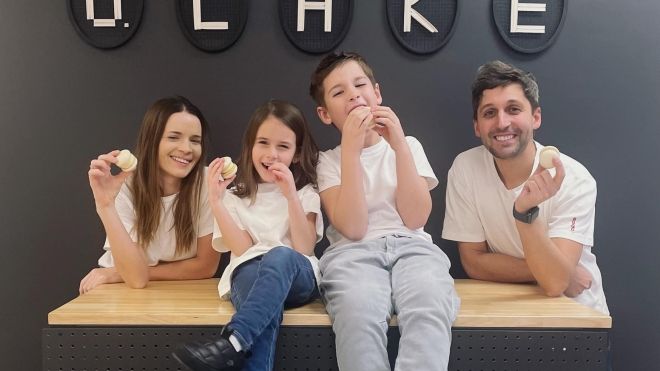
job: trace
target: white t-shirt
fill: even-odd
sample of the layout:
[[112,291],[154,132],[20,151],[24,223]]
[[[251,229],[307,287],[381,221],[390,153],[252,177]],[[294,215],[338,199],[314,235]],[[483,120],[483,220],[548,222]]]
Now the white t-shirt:
[[[231,276],[234,270],[241,264],[266,253],[274,247],[283,246],[292,247],[288,208],[288,202],[276,184],[270,183],[260,183],[258,188],[254,204],[250,204],[250,198],[239,198],[230,191],[225,193],[223,202],[234,221],[240,229],[248,232],[254,243],[246,252],[239,256],[231,254],[229,266],[225,269],[219,283],[218,290],[221,298],[228,299],[231,285]],[[309,184],[297,191],[304,213],[316,213],[316,226],[317,242],[321,240],[323,233],[323,220],[320,208],[320,201],[318,193],[313,186]],[[227,252],[231,250],[224,244],[219,226],[215,223],[213,242],[214,249],[220,252]],[[307,256],[313,268],[317,283],[320,277],[318,265],[318,259],[314,256]]]
[[[360,158],[363,170],[363,178],[364,190],[368,211],[368,228],[363,240],[372,240],[387,235],[397,234],[420,237],[432,243],[431,236],[422,229],[411,230],[405,226],[396,208],[395,193],[397,185],[396,170],[396,156],[388,142],[381,138],[377,144],[363,149]],[[320,153],[317,169],[319,188],[320,192],[341,184],[341,145]],[[406,139],[413,157],[418,174],[426,179],[429,191],[437,186],[438,181],[427,159],[422,146],[416,138],[407,135]],[[343,236],[331,224],[326,232],[332,248],[358,241],[350,240]]]
[[[522,190],[523,184],[511,190],[506,189],[497,172],[492,154],[483,146],[479,146],[458,155],[449,171],[446,198],[446,210],[442,235],[443,239],[465,242],[487,242],[490,251],[524,259],[524,250],[512,215],[513,203]],[[561,159],[566,175],[561,187],[557,194],[539,205],[538,220],[548,224],[548,237],[569,239],[584,245],[579,263],[592,275],[593,281],[590,289],[583,291],[575,300],[604,313],[609,313],[602,286],[602,279],[595,257],[592,253],[596,194],[596,182],[583,165],[563,153]],[[538,155],[543,147],[536,142],[537,150],[533,170],[538,166]],[[549,170],[554,177],[555,169]]]
[[[161,197],[162,207],[158,228],[153,239],[146,250],[146,255],[149,266],[155,266],[161,261],[167,262],[183,260],[197,256],[197,240],[193,241],[192,247],[186,254],[175,256],[176,244],[176,234],[173,227],[174,217],[174,205],[178,194]],[[133,242],[137,242],[137,234],[134,228],[136,223],[136,216],[133,201],[133,197],[128,186],[128,180],[122,186],[115,200],[115,205],[121,221],[128,232]],[[206,181],[203,178],[202,190],[200,196],[199,214],[196,227],[197,237],[202,237],[213,233],[213,215],[208,200]],[[104,246],[105,252],[98,261],[100,267],[113,267],[114,263],[109,242],[107,237]]]

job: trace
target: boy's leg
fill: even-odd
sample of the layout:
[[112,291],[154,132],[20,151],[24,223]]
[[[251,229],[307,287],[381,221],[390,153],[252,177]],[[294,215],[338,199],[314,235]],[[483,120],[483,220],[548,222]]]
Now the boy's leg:
[[420,239],[407,237],[388,237],[388,245],[396,258],[392,271],[392,282],[393,298],[401,335],[395,371],[430,371],[447,370],[451,340],[451,327],[461,303],[454,288],[454,282],[449,273],[450,262],[442,250],[433,244]]
[[335,335],[338,365],[340,370],[355,371],[390,371],[387,349],[387,330],[392,311],[390,273],[386,266],[386,257],[384,249],[384,238],[378,240],[347,245],[326,252],[321,259],[320,266],[322,274],[320,289],[333,324]]
[[306,257],[292,249],[285,247],[276,247],[261,257],[246,263],[245,267],[239,267],[232,279],[232,288],[231,297],[237,311],[228,325],[232,329],[242,345],[250,350],[252,354],[246,361],[244,370],[271,370],[273,366],[276,341],[285,301],[290,297],[294,296],[294,304],[298,304],[302,300],[307,301],[316,291],[316,284],[311,264]]

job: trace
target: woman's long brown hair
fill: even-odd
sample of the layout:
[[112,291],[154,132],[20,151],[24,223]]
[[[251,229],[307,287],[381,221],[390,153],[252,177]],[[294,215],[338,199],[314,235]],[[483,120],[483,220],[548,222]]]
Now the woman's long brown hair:
[[236,186],[235,195],[242,198],[250,198],[254,203],[260,177],[253,164],[252,157],[252,149],[255,143],[258,130],[262,123],[270,116],[277,119],[294,132],[296,139],[296,152],[294,156],[294,160],[289,167],[293,175],[297,191],[309,183],[316,187],[317,179],[316,166],[318,162],[318,147],[312,136],[308,125],[302,112],[293,104],[278,100],[271,100],[256,109],[250,119],[243,138],[242,149],[237,165],[239,170],[235,182]]
[[174,228],[176,239],[176,246],[175,255],[179,256],[190,251],[197,237],[197,229],[201,191],[204,179],[204,168],[206,161],[208,130],[208,125],[200,110],[187,99],[179,95],[158,100],[145,113],[138,136],[135,153],[138,160],[138,166],[130,184],[136,215],[136,232],[139,245],[145,250],[151,242],[159,226],[161,214],[164,212],[161,199],[163,195],[159,180],[161,171],[158,160],[159,145],[163,135],[166,124],[172,114],[180,112],[187,112],[197,117],[201,123],[202,133],[201,155],[191,172],[182,180],[180,188],[173,205],[174,211],[174,218],[173,225],[164,228]]

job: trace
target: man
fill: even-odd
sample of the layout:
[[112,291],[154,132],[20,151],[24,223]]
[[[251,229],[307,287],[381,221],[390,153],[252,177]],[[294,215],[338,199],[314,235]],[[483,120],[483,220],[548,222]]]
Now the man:
[[505,282],[537,282],[548,296],[567,295],[577,301],[604,313],[609,313],[602,286],[601,275],[592,252],[596,191],[596,182],[579,162],[563,154],[553,159],[554,169],[546,169],[539,165],[539,154],[543,146],[533,140],[534,131],[542,125],[538,86],[533,75],[500,61],[494,61],[480,67],[472,87],[473,119],[475,133],[481,140],[483,145],[461,153],[455,160],[449,171],[446,200],[446,211],[442,238],[457,241],[462,263],[468,275],[475,279]]

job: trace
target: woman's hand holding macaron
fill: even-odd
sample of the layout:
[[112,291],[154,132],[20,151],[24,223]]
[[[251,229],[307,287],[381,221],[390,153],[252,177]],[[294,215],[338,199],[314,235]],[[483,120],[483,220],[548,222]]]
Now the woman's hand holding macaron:
[[[122,185],[126,179],[137,166],[137,159],[127,150],[115,150],[108,153],[100,155],[95,159],[90,162],[90,167],[88,174],[90,185],[92,189],[97,209],[110,206],[114,206],[114,201]],[[113,176],[111,172],[111,166],[113,163],[122,169],[122,172]]]

